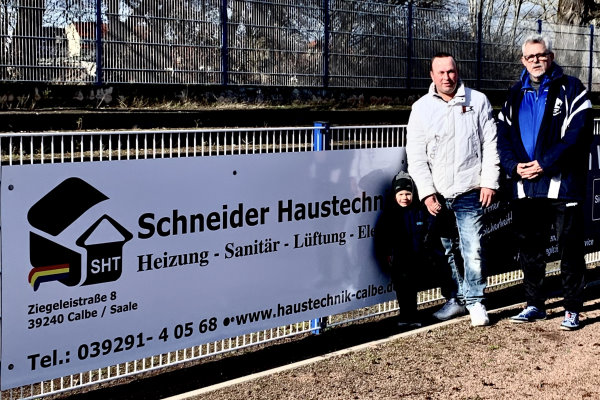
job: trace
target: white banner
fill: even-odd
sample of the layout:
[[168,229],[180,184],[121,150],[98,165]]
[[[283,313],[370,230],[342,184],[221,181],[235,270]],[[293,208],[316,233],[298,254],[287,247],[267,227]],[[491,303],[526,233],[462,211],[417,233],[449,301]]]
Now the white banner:
[[383,205],[383,195],[404,158],[403,148],[377,149],[212,157],[15,166],[2,167],[1,195],[2,247],[2,389],[36,382],[287,324],[351,310],[395,298],[388,276],[380,271],[373,256],[373,228]]

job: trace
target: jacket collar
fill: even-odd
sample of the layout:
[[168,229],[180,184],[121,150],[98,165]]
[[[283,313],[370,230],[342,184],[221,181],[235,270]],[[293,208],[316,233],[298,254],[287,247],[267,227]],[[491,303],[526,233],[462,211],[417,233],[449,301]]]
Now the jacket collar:
[[[546,87],[550,85],[550,84],[563,76],[563,69],[559,65],[554,62],[552,62],[549,72],[545,74],[540,87]],[[530,76],[525,67],[521,74],[520,78],[521,86],[521,90],[528,90],[532,89],[531,81],[530,80]]]
[[[462,81],[459,79],[457,89],[454,97],[447,102],[449,105],[460,104],[466,103],[465,102],[466,95],[465,91],[465,87]],[[438,94],[434,83],[432,81],[429,88],[429,93],[434,97],[444,101],[440,95]]]

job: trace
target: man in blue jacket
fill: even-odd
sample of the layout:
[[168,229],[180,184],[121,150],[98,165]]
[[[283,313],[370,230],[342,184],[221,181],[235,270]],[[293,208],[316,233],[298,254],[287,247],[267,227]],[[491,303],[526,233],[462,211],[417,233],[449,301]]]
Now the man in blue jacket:
[[524,273],[524,286],[527,305],[523,311],[511,318],[511,322],[531,322],[546,318],[543,282],[546,267],[545,252],[548,246],[551,229],[555,227],[561,261],[561,275],[564,299],[565,316],[560,329],[572,330],[580,327],[579,315],[583,304],[585,262],[584,257],[584,222],[583,203],[585,195],[589,148],[592,138],[592,124],[591,105],[585,88],[577,78],[563,74],[562,68],[555,63],[551,45],[547,39],[540,36],[531,36],[526,39],[522,47],[522,62],[525,67],[518,83],[511,88],[506,102],[499,115],[498,136],[498,148],[503,169],[510,179],[513,193],[513,216],[520,247],[519,261]]

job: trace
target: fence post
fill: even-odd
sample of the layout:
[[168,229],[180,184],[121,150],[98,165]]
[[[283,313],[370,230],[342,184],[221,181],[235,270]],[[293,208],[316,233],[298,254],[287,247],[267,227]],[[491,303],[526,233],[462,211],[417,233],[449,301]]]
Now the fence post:
[[221,7],[221,26],[222,30],[221,55],[222,84],[224,86],[228,86],[228,27],[227,4],[227,0],[222,0]]
[[320,122],[316,121],[318,122],[314,122],[313,139],[313,151],[319,151],[330,150],[331,147],[328,139],[329,131],[329,122]]
[[540,19],[537,20],[538,26],[538,34],[541,34],[542,32],[542,20]]
[[477,61],[476,82],[476,86],[477,90],[481,90],[481,75],[482,77],[483,51],[482,41],[483,33],[483,20],[481,10],[477,17]]
[[330,24],[330,15],[329,0],[323,0],[324,20],[324,26],[323,49],[322,55],[323,57],[323,78],[322,82],[323,88],[328,88],[329,84],[329,46]]
[[[329,140],[329,122],[314,122],[313,137],[313,151],[323,151],[328,150],[331,148]],[[313,334],[320,334],[322,330],[326,328],[327,324],[327,317],[320,318],[315,318],[310,321],[310,329]]]
[[588,91],[590,92],[592,91],[593,75],[593,66],[594,34],[594,25],[590,23],[590,41],[589,62],[589,66],[588,87]]
[[102,23],[102,0],[96,0],[96,81],[96,85],[102,85],[103,81],[103,71],[102,69],[103,64],[102,60],[103,56]]
[[407,29],[407,41],[406,76],[406,88],[411,90],[412,72],[412,53],[413,31],[413,4],[412,0],[408,2]]

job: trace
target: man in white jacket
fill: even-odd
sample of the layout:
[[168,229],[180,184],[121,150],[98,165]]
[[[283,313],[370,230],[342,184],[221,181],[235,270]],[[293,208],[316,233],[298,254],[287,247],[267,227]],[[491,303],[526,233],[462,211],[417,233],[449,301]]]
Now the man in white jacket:
[[469,312],[472,326],[489,325],[489,320],[484,303],[484,290],[486,286],[485,259],[481,249],[482,219],[484,208],[490,205],[498,188],[499,170],[499,158],[496,146],[496,126],[490,103],[484,94],[465,87],[459,78],[458,69],[454,59],[449,53],[438,53],[432,58],[430,75],[433,81],[427,94],[413,104],[408,126],[407,147],[408,171],[415,181],[419,195],[430,213],[435,216],[441,213],[449,213],[452,217],[447,220],[455,221],[458,228],[458,237],[442,237],[442,242],[446,250],[456,286],[456,293],[433,317],[444,320]]

